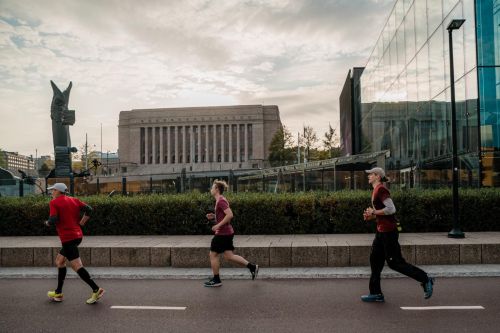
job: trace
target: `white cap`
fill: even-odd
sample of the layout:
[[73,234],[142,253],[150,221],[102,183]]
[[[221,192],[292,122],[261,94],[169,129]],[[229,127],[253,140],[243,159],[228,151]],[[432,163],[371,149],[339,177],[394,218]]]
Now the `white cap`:
[[55,184],[47,188],[47,190],[52,190],[54,189],[62,193],[65,193],[67,190],[67,186],[63,183],[55,183]]
[[369,170],[365,170],[366,173],[371,174],[375,174],[383,178],[385,177],[385,172],[382,168],[378,167],[376,167]]

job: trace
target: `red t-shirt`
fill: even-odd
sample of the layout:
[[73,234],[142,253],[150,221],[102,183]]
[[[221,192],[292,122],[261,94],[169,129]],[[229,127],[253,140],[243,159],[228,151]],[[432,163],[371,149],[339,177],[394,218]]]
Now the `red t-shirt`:
[[[378,184],[374,189],[372,195],[372,204],[375,209],[378,210],[385,208],[383,201],[390,197],[390,191],[382,184]],[[376,215],[377,231],[380,232],[388,232],[393,231],[397,229],[396,222],[394,215]]]
[[78,199],[64,195],[60,195],[60,196],[50,201],[50,216],[57,216],[58,218],[56,225],[57,232],[62,243],[64,243],[76,239],[82,238],[83,234],[79,223],[81,218],[80,213],[81,209],[87,205]]
[[[216,222],[219,223],[223,220],[226,215],[224,211],[229,208],[229,204],[227,200],[224,196],[220,196],[217,202],[216,203],[215,208]],[[232,228],[231,222],[229,222],[225,224],[215,232],[215,235],[233,235],[234,233],[233,226]]]

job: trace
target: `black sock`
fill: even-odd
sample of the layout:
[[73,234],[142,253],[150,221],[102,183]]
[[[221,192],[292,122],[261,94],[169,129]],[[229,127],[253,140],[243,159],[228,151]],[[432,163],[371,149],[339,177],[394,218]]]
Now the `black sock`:
[[246,267],[251,271],[254,271],[256,268],[255,264],[249,262]]
[[57,293],[61,293],[65,278],[66,277],[67,269],[66,267],[59,267],[58,270],[58,283],[57,287],[55,291]]
[[97,292],[99,289],[99,288],[96,284],[91,278],[90,275],[87,270],[83,267],[81,267],[77,272],[77,273],[81,279],[85,282],[92,288],[93,292]]
[[215,275],[214,273],[214,278],[212,278],[216,281],[220,281],[220,277],[219,274]]

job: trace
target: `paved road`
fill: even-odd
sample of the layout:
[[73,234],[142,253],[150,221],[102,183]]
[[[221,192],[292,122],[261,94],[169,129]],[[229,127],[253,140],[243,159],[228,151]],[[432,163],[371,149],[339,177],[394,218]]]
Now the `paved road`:
[[[47,290],[54,288],[55,280],[43,279],[0,279],[0,332],[248,332],[498,332],[500,325],[500,305],[497,300],[500,293],[500,278],[441,278],[437,280],[435,296],[430,300],[425,302],[421,287],[411,279],[384,279],[383,284],[386,300],[386,304],[366,304],[359,301],[359,295],[367,291],[367,279],[289,280],[226,280],[221,288],[203,288],[200,280],[101,280],[101,285],[108,291],[100,303],[92,306],[83,303],[89,295],[89,288],[82,282],[76,279],[67,280],[65,286],[65,301],[61,303],[50,303],[45,296]],[[481,305],[485,310],[453,310],[403,311],[401,306],[465,306]],[[136,306],[134,305],[188,307],[183,311],[161,310],[130,310],[112,309],[111,306]]]

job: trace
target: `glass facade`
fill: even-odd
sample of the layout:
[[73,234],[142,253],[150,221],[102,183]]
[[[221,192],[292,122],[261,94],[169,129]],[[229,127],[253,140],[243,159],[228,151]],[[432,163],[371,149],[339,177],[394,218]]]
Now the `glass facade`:
[[494,174],[499,171],[498,154],[500,150],[500,110],[499,106],[500,88],[500,0],[397,0],[371,55],[361,78],[361,154],[389,149],[392,155],[385,164],[392,176],[403,184],[405,179],[413,179],[412,184],[423,187],[435,187],[451,184],[451,156],[452,152],[451,133],[450,52],[447,27],[452,19],[466,19],[461,29],[453,31],[453,50],[456,104],[457,112],[457,134],[461,186],[500,186],[500,177]]

